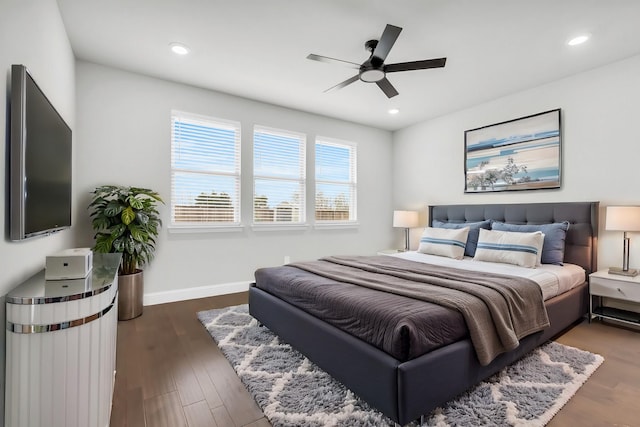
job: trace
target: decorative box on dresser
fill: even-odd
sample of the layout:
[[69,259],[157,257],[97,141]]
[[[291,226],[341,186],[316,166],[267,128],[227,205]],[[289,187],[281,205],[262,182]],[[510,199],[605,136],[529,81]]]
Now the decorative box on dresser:
[[5,426],[10,427],[108,427],[114,386],[118,301],[117,273],[121,254],[96,254],[93,258],[93,267],[87,278],[82,279],[46,281],[44,269],[8,293],[6,297],[6,353]]
[[[590,299],[590,319],[597,318],[613,320],[637,326],[640,326],[640,275],[633,277],[613,274],[609,274],[607,270],[600,270],[591,274],[589,279]],[[609,304],[603,306],[603,298],[611,299]]]

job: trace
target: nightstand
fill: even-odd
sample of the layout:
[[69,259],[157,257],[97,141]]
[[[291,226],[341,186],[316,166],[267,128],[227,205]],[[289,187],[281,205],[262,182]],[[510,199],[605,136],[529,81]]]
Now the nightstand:
[[[640,313],[634,311],[618,308],[602,306],[602,297],[611,298],[623,304],[620,305],[635,307],[640,311],[640,276],[631,277],[613,274],[609,274],[607,270],[600,270],[590,275],[589,282],[589,290],[590,294],[589,307],[589,318],[590,322],[594,318],[609,319],[636,326],[640,326]],[[594,296],[598,303],[594,305]]]
[[385,250],[381,250],[377,251],[377,255],[390,255],[399,253],[404,252],[403,250],[395,249],[383,249]]

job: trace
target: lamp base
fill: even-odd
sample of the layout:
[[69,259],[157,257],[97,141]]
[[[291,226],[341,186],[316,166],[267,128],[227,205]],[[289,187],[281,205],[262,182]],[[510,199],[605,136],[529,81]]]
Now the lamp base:
[[640,273],[637,269],[632,269],[624,270],[621,268],[614,267],[610,267],[608,271],[609,274],[623,275],[624,276],[634,277]]

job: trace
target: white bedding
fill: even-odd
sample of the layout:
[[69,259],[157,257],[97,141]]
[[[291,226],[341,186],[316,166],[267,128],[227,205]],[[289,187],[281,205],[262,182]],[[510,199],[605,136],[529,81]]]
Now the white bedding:
[[566,263],[562,266],[547,264],[543,264],[535,268],[527,268],[509,264],[477,261],[469,257],[460,260],[439,256],[425,254],[411,251],[389,255],[409,260],[456,268],[481,271],[529,278],[538,284],[542,290],[543,296],[545,301],[550,298],[565,292],[585,282],[585,271],[581,266]]

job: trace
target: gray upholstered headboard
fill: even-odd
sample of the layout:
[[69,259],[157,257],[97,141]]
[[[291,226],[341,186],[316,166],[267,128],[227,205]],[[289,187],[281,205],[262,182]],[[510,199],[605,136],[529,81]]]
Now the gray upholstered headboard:
[[435,220],[457,223],[473,222],[491,219],[508,223],[519,224],[542,224],[566,221],[570,223],[565,242],[565,262],[582,266],[588,274],[597,270],[597,251],[598,217],[599,202],[559,202],[554,203],[498,204],[472,205],[445,205],[429,206],[429,225]]

